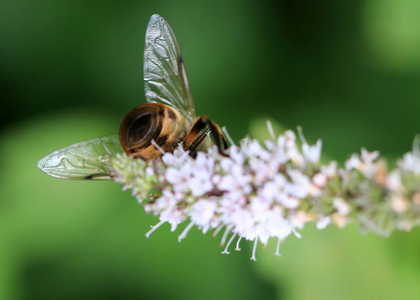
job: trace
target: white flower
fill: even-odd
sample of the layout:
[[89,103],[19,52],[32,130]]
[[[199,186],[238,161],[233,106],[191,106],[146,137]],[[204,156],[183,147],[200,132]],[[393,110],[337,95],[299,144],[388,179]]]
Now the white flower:
[[338,214],[342,216],[347,216],[351,211],[351,207],[344,199],[337,197],[333,200],[333,206],[337,211]]
[[246,205],[247,199],[242,195],[238,198],[237,195],[233,195],[229,193],[217,202],[219,205],[217,209],[217,213],[220,214],[220,220],[222,224],[229,224],[233,222],[233,216],[238,210],[242,210]]
[[[383,171],[385,178],[380,184],[374,179],[379,170],[378,151],[370,152],[362,148],[360,154],[353,154],[345,163],[345,169],[338,169],[336,161],[320,166],[322,143],[319,139],[315,145],[309,146],[302,136],[303,142],[300,148],[296,143],[296,135],[291,131],[286,131],[283,135],[262,144],[248,138],[244,139],[240,146],[232,146],[226,151],[227,156],[220,155],[214,147],[208,153],[198,152],[195,160],[180,146],[172,153],[165,153],[160,160],[146,163],[123,155],[117,155],[113,158],[111,170],[114,179],[128,189],[140,200],[150,197],[143,205],[145,210],[159,216],[160,222],[149,231],[148,236],[164,223],[170,223],[172,232],[181,223],[188,219],[192,220],[178,238],[183,239],[194,225],[205,233],[215,228],[215,233],[224,228],[222,243],[228,242],[223,253],[228,253],[228,249],[235,238],[254,241],[252,260],[255,259],[255,251],[258,242],[266,244],[271,237],[275,237],[282,241],[293,232],[298,237],[297,229],[302,229],[307,222],[316,221],[316,228],[322,229],[332,222],[342,228],[353,218],[368,218],[365,223],[376,229],[381,226],[382,215],[370,212],[377,203],[385,207],[384,212],[389,213],[390,223],[396,228],[406,224],[418,224],[420,213],[411,211],[412,207],[420,205],[420,193],[417,188],[418,174],[420,174],[420,157],[410,152],[399,162],[399,168],[388,174]],[[361,173],[354,176],[353,169]]]
[[379,155],[379,151],[375,151],[371,152],[368,151],[364,148],[361,149],[361,153],[362,161],[366,164],[370,164],[374,162],[378,157]]
[[416,174],[420,174],[420,158],[416,155],[410,152],[408,153],[406,153],[403,157],[403,159],[399,164],[401,168],[407,171],[410,171]]
[[145,175],[150,176],[156,175],[155,174],[154,169],[150,167],[147,167],[145,170]]
[[166,165],[178,167],[184,164],[187,160],[191,160],[192,159],[188,156],[189,154],[190,153],[182,148],[182,144],[179,144],[178,148],[172,153],[166,153],[162,156],[162,160]]
[[286,238],[292,232],[292,228],[290,224],[283,218],[283,213],[282,209],[278,206],[275,206],[270,212],[266,220],[267,228],[269,235],[273,237],[276,237],[282,240]]
[[178,184],[183,183],[188,181],[190,177],[194,170],[193,169],[191,164],[185,164],[179,168],[171,167],[168,168],[165,174],[165,177],[168,182],[175,185]]
[[175,231],[178,225],[183,222],[185,221],[186,217],[183,211],[181,210],[165,210],[161,212],[160,211],[159,220],[161,221],[169,223],[171,226],[171,232]]
[[194,222],[197,226],[202,227],[203,233],[206,233],[210,227],[216,227],[217,223],[216,216],[215,217],[217,206],[217,201],[213,200],[200,199],[192,205],[192,209],[190,213],[190,217],[192,222]]
[[352,154],[352,156],[345,163],[346,170],[351,171],[349,170],[355,169],[362,173],[366,176],[370,178],[374,177],[375,173],[376,175],[377,166],[375,162],[379,155],[379,151],[369,152],[366,149],[362,148],[361,151],[361,161],[357,154]]
[[402,185],[400,172],[396,171],[394,171],[389,174],[386,179],[386,185],[389,189],[394,191],[395,192],[402,192],[403,190],[403,185]]
[[332,177],[336,176],[337,172],[337,162],[335,161],[333,161],[328,164],[329,165],[321,166],[321,173],[328,177],[328,178],[332,178]]
[[269,180],[265,182],[265,183],[258,192],[259,194],[260,195],[271,201],[275,201],[275,200],[278,196],[280,194],[285,192],[285,188],[287,184],[287,181],[284,175],[280,174],[278,174],[271,180]]
[[268,160],[270,156],[270,153],[265,149],[262,146],[257,140],[250,140],[248,138],[244,144],[243,150],[249,158],[250,157],[257,159]]
[[249,194],[252,190],[251,181],[251,176],[245,172],[240,165],[235,164],[231,166],[229,171],[230,173],[222,177],[220,184],[218,185],[218,189],[224,191],[233,192],[237,192],[245,194]]
[[340,228],[342,228],[346,226],[348,222],[348,217],[346,216],[341,215],[337,213],[333,213],[331,216],[332,221]]
[[321,166],[320,171],[320,172],[315,174],[313,177],[313,181],[315,185],[322,188],[326,186],[329,179],[337,175],[337,162],[334,161],[325,166]]
[[391,207],[395,212],[400,213],[405,212],[408,208],[409,205],[408,202],[403,196],[399,195],[393,195],[391,198]]
[[301,210],[299,210],[292,214],[291,218],[291,222],[292,226],[302,229],[306,223],[310,221],[315,220],[317,216],[312,214],[313,215],[308,214],[305,212]]
[[314,184],[315,184],[319,187],[324,187],[327,183],[328,179],[326,175],[322,173],[318,173],[314,175],[313,180]]
[[330,224],[331,220],[332,219],[328,216],[323,216],[322,218],[321,216],[316,224],[317,229],[320,230],[324,229],[325,228]]
[[169,168],[166,170],[165,177],[166,179],[169,183],[174,184],[178,182],[179,180],[179,175],[180,171],[175,168]]
[[263,185],[267,180],[271,180],[272,179],[278,174],[279,170],[279,165],[274,161],[273,160],[270,164],[265,161],[254,159],[253,159],[249,161],[249,165],[251,169],[255,174],[254,181],[256,185]]
[[358,154],[352,154],[350,158],[345,162],[345,166],[346,170],[350,171],[350,170],[354,169],[358,170],[360,167],[362,163],[359,158]]
[[[243,165],[244,161],[244,158],[242,149],[234,145],[232,145],[228,150],[229,158],[232,162],[237,164],[239,165]],[[248,139],[244,139],[244,140],[242,143],[242,147],[246,147],[246,142],[247,144]],[[223,158],[222,159],[223,161]]]
[[302,151],[305,158],[310,162],[314,164],[318,164],[320,159],[321,152],[322,146],[322,141],[320,140],[318,140],[316,144],[317,145],[310,146],[306,143],[303,143],[302,146]]
[[[258,192],[257,194],[271,202],[275,202],[283,205],[284,207],[292,209],[296,208],[300,204],[297,196],[290,192],[295,186],[287,181],[284,175],[278,173],[273,180],[266,182],[262,188]],[[297,189],[298,193],[300,190],[298,187]]]
[[290,160],[298,166],[303,166],[304,164],[304,159],[297,147],[296,140],[296,136],[293,131],[288,130],[283,134],[285,135],[280,135],[277,141],[278,148],[279,148],[281,153],[285,153],[284,154],[285,159]]
[[240,236],[242,236],[248,240],[252,240],[255,239],[255,228],[251,212],[249,210],[245,209],[237,209],[231,214],[230,223],[235,226],[233,231],[235,232]]
[[156,200],[154,204],[155,207],[157,211],[168,210],[168,209],[171,210],[175,208],[178,202],[177,198],[174,193],[170,192],[172,191],[164,190],[163,193],[163,195]]
[[209,174],[205,172],[197,172],[189,181],[189,188],[190,186],[191,193],[194,197],[198,197],[203,195],[213,189],[213,187],[210,174]]
[[292,180],[293,184],[288,184],[286,190],[293,196],[300,198],[305,198],[309,195],[313,197],[317,197],[321,195],[321,190],[317,186],[313,184],[309,177],[298,170],[288,170],[288,173]]

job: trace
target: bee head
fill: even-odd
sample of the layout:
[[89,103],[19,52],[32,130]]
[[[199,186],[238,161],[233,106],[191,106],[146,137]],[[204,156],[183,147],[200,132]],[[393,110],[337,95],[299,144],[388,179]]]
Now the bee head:
[[150,146],[152,140],[156,140],[158,137],[162,129],[162,124],[164,116],[165,107],[163,105],[154,103],[140,105],[129,111],[122,121],[120,127],[119,135],[121,144],[125,152],[130,155]]

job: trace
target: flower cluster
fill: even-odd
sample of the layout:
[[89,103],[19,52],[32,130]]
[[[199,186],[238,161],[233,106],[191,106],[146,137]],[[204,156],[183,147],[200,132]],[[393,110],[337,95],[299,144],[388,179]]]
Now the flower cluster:
[[[221,242],[227,246],[222,253],[227,253],[232,242],[237,238],[236,250],[239,250],[239,242],[243,239],[254,241],[254,249],[251,259],[256,260],[255,251],[257,243],[267,244],[270,237],[278,238],[278,244],[292,233],[300,238],[298,231],[309,221],[315,221],[319,230],[331,223],[343,228],[349,221],[358,221],[362,228],[386,235],[393,229],[409,230],[420,222],[420,156],[415,153],[407,153],[396,170],[388,174],[386,164],[383,160],[378,160],[379,153],[362,150],[360,155],[354,154],[346,161],[344,169],[338,169],[336,161],[322,165],[320,161],[322,144],[319,139],[315,145],[309,145],[302,136],[300,146],[293,131],[289,131],[264,143],[247,138],[238,146],[233,145],[227,151],[227,156],[220,155],[215,148],[205,153],[200,151],[194,159],[180,145],[174,153],[165,153],[159,161],[147,162],[119,154],[111,162],[111,172],[116,182],[131,190],[145,210],[159,216],[160,222],[148,232],[147,237],[162,224],[169,223],[173,232],[179,224],[189,219],[189,223],[180,235],[179,240],[183,239],[194,225],[205,233],[213,229],[216,233],[225,228]],[[277,246],[276,255],[280,254]]]

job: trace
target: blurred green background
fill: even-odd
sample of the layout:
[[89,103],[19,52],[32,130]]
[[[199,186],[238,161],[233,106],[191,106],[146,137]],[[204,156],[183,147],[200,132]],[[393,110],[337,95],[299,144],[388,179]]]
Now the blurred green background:
[[318,232],[311,223],[302,232],[302,240],[291,237],[281,247],[282,258],[274,257],[275,241],[271,241],[267,250],[260,246],[257,251],[258,262],[250,262],[252,244],[242,242],[242,252],[220,255],[219,239],[192,230],[182,243],[177,243],[177,235],[164,226],[147,239],[143,235],[158,219],[145,213],[132,196],[112,181],[94,182],[66,181],[48,177],[37,169],[36,162],[47,153],[77,141],[117,132],[122,118],[129,109],[144,102],[142,75],[144,36],[148,20],[153,13],[159,13],[171,24],[181,46],[198,113],[206,114],[221,125],[225,125],[235,141],[248,134],[262,139],[266,133],[265,120],[269,119],[286,129],[301,125],[308,140],[323,139],[324,155],[341,162],[363,146],[370,150],[379,150],[392,163],[410,149],[414,135],[420,132],[420,2],[416,0],[318,1],[307,0],[257,1],[159,1],[3,0],[0,4],[0,139],[0,299],[257,299],[420,299],[420,231],[416,229],[409,233],[395,233],[389,238],[359,234],[356,224],[341,230],[332,227]]

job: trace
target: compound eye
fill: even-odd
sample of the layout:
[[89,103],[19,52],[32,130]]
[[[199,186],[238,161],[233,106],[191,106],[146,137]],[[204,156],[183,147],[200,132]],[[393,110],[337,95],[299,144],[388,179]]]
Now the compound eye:
[[124,150],[128,154],[134,153],[142,149],[148,147],[151,143],[151,139],[156,139],[159,134],[161,129],[161,124],[159,127],[161,120],[159,112],[159,108],[150,104],[146,104],[135,107],[124,117],[120,127],[120,141]]
[[145,139],[147,139],[147,136],[150,135],[151,130],[153,126],[152,125],[151,120],[152,122],[153,117],[151,112],[146,112],[137,116],[131,123],[132,124],[128,124],[128,128],[126,134],[126,140],[128,145],[130,146],[135,145],[142,142]]

